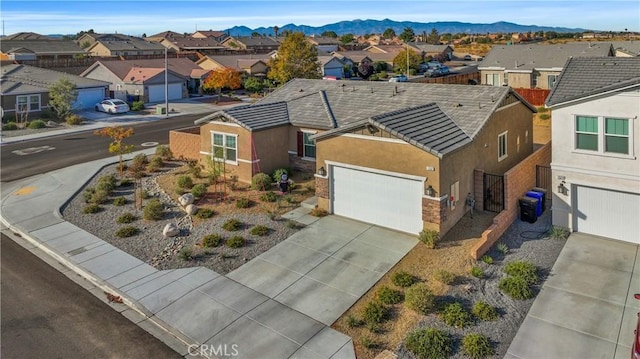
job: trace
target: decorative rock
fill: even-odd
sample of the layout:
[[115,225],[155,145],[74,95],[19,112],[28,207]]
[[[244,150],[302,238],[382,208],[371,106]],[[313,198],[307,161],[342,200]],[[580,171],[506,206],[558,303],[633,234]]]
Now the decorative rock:
[[51,121],[51,120],[47,122],[47,126],[50,127],[57,127],[58,125],[59,124],[54,121]]
[[193,203],[194,201],[194,196],[190,193],[185,193],[178,198],[179,203],[184,207]]
[[190,204],[185,207],[185,212],[189,215],[194,215],[198,210],[197,206],[192,204]]
[[163,235],[166,237],[173,237],[179,234],[179,229],[176,224],[172,223],[167,223],[163,230]]

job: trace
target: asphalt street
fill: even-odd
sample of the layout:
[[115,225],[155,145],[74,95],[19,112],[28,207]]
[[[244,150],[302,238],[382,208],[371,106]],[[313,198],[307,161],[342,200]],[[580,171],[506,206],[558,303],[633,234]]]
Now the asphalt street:
[[[109,138],[97,136],[91,131],[50,137],[22,142],[5,144],[0,147],[0,161],[2,168],[0,175],[0,182],[9,182],[81,163],[112,156],[108,151]],[[135,134],[123,142],[136,146],[134,151],[144,149],[143,143],[153,147],[157,144],[169,144],[169,130],[193,126],[193,122],[203,116],[199,114],[182,116],[158,121],[130,126],[134,128]]]
[[2,233],[0,250],[1,282],[1,342],[0,357],[5,358],[181,358],[178,354],[103,302],[3,234]]

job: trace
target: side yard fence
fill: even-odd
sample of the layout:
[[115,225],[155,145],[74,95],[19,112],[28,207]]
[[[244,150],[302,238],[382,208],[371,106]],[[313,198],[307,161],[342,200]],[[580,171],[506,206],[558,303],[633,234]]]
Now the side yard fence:
[[169,147],[172,153],[175,158],[181,158],[189,160],[198,160],[200,157],[200,127],[196,126],[187,128],[175,130],[171,130],[169,134]]
[[[518,200],[525,195],[527,191],[536,186],[536,166],[549,166],[551,161],[551,142],[541,147],[517,165],[504,174],[505,209],[500,212],[494,219],[492,225],[482,233],[482,239],[471,250],[471,257],[477,260],[483,256],[491,247],[504,233],[508,228],[519,216],[519,205]],[[483,174],[483,170],[476,170],[475,176]]]
[[518,88],[513,89],[533,106],[543,106],[547,97],[551,90],[543,89],[538,89]]

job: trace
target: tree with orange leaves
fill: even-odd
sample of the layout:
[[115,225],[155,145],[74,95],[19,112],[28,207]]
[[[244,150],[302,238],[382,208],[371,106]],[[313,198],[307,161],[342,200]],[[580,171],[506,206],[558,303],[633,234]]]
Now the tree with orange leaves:
[[113,154],[117,154],[119,157],[119,169],[120,175],[122,178],[124,169],[123,155],[132,152],[135,146],[124,144],[123,141],[134,134],[134,129],[130,127],[126,128],[119,126],[115,126],[113,127],[107,127],[94,131],[95,135],[111,138],[112,141],[109,145],[108,151]]
[[220,98],[220,93],[222,88],[228,88],[233,90],[237,89],[241,87],[242,81],[240,73],[234,69],[230,68],[225,68],[212,71],[209,75],[204,82],[203,87],[204,90],[215,90],[218,95],[218,101]]

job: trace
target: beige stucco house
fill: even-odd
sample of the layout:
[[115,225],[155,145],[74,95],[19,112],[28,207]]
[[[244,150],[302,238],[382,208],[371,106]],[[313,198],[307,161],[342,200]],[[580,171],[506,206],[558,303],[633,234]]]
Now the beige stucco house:
[[[311,80],[295,78],[256,104],[220,111],[196,121],[200,126],[200,154],[202,160],[213,155],[225,160],[227,170],[246,182],[258,172],[270,173],[276,169],[285,167],[315,173],[318,206],[330,212],[406,232],[416,234],[424,228],[433,228],[445,234],[470,208],[465,205],[468,193],[475,198],[484,198],[482,176],[476,176],[478,170],[499,176],[533,152],[531,116],[535,109],[509,88],[454,85]],[[494,200],[499,201],[500,194],[496,192]]]
[[620,58],[597,58],[573,58],[567,62],[556,86],[547,99],[546,105],[552,109],[552,160],[551,164],[553,187],[553,224],[577,231],[640,244],[640,161],[638,157],[640,146],[640,57]]

